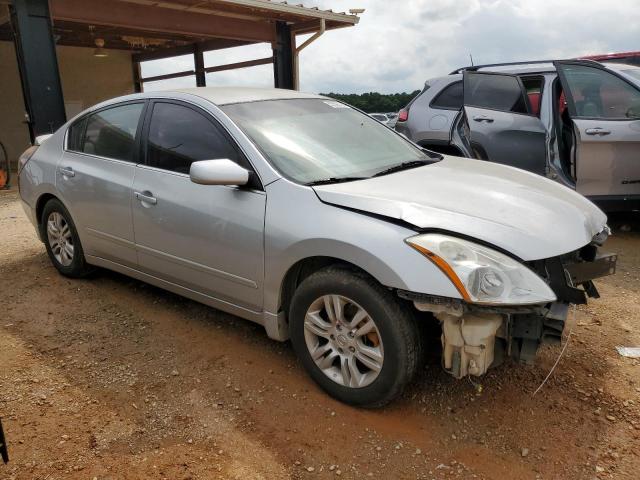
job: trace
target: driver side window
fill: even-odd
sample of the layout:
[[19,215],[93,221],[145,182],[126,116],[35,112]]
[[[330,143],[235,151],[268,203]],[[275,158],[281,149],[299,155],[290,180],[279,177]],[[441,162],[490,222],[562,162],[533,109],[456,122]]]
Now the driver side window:
[[204,115],[191,108],[179,104],[163,102],[155,102],[149,127],[147,146],[147,164],[154,167],[179,173],[188,174],[192,162],[203,160],[229,159],[242,165],[238,153],[229,139]]

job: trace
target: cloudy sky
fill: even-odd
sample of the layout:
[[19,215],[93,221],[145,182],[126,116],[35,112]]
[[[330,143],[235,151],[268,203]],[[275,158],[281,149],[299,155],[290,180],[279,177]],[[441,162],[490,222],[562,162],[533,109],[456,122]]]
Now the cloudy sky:
[[[640,50],[639,0],[322,0],[295,0],[306,5],[343,12],[351,8],[366,8],[357,26],[329,32],[301,53],[301,90],[316,92],[360,93],[374,90],[387,93],[418,90],[427,78],[448,73],[457,67],[469,64],[469,53],[476,64],[509,61],[568,57],[607,52]],[[272,66],[265,65],[250,68],[207,75],[208,85],[240,85],[273,86]],[[271,55],[270,46],[256,45],[205,54],[206,66],[265,57]],[[194,68],[191,57],[149,62],[143,66],[143,76],[153,75]],[[146,89],[167,88],[194,84],[194,79],[176,79],[147,85]]]

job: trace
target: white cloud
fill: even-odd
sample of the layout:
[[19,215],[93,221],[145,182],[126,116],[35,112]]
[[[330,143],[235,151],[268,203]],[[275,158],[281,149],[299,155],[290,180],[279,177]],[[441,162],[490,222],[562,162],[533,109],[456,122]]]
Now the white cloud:
[[[339,11],[357,7],[366,8],[358,26],[328,32],[302,52],[300,62],[301,88],[308,91],[321,92],[410,91],[420,88],[426,79],[446,74],[457,67],[468,65],[470,52],[476,63],[482,63],[568,57],[604,52],[637,50],[637,40],[640,36],[640,23],[635,21],[639,11],[638,0],[617,0],[611,3],[595,0],[451,0],[350,0],[302,0],[302,4]],[[273,85],[273,74],[269,65],[209,75],[207,81],[211,84]],[[268,45],[242,47],[247,51],[210,52],[206,61],[218,64],[244,60],[270,55]],[[155,74],[191,68],[178,61],[156,62],[152,69]]]

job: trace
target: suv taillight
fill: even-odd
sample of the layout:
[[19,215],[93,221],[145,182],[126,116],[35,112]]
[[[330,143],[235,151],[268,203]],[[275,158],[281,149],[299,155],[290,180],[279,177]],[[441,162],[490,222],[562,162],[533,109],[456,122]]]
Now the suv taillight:
[[409,110],[406,108],[402,109],[398,112],[398,117],[397,121],[402,122],[404,122],[408,120],[409,114]]

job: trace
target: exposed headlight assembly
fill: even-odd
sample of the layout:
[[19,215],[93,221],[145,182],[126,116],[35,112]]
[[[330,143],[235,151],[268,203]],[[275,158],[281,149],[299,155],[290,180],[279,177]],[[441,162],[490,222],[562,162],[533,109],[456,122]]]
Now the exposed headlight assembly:
[[503,304],[507,305],[538,304],[556,301],[556,296],[549,286],[536,274],[523,264],[497,251],[469,241],[441,234],[424,234],[406,238],[406,242],[426,257],[445,273],[460,293],[465,301],[480,304]]

